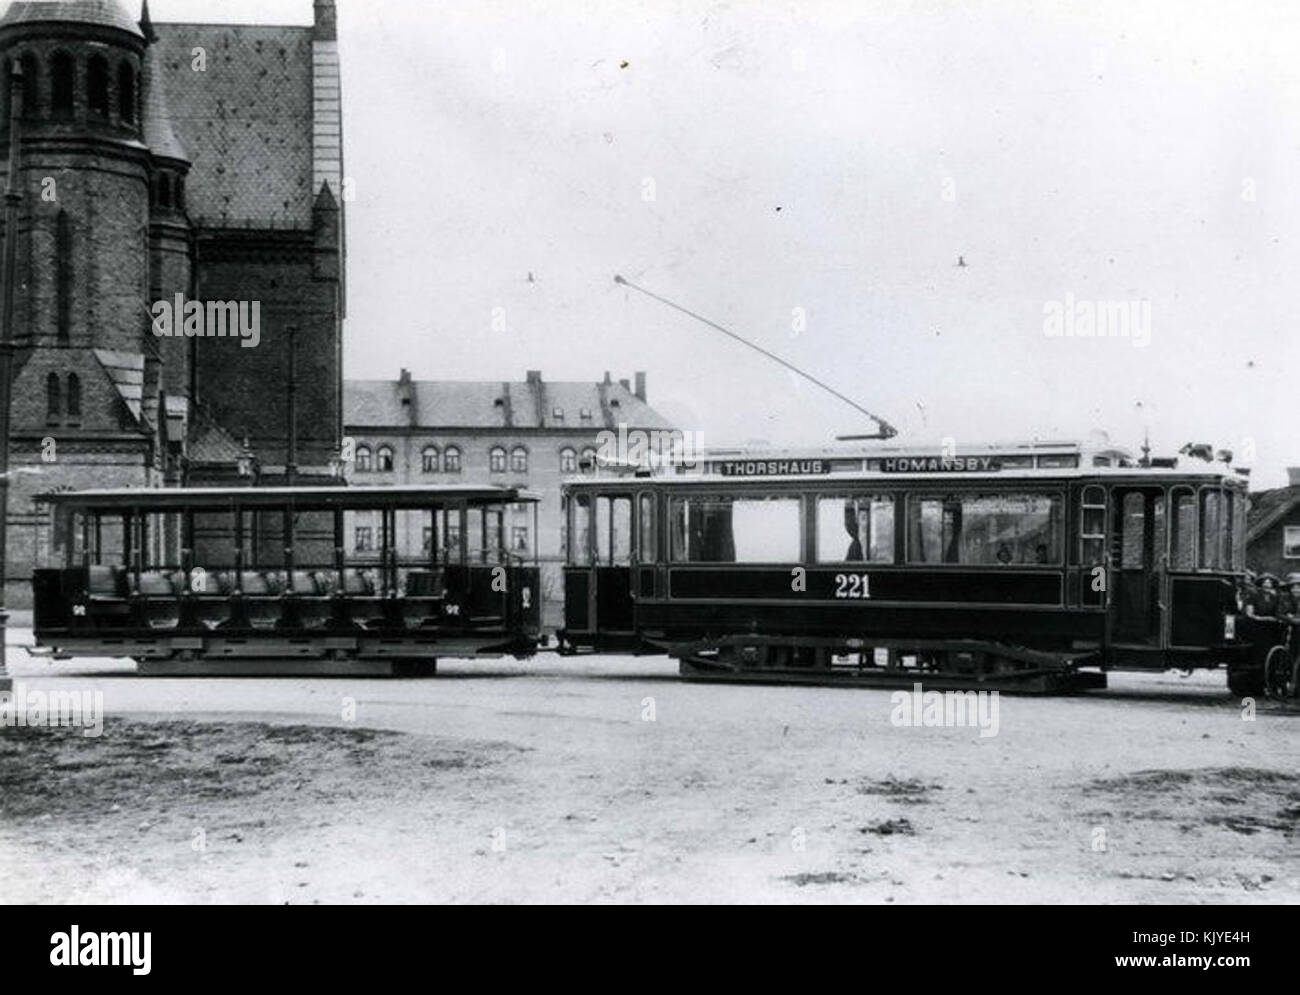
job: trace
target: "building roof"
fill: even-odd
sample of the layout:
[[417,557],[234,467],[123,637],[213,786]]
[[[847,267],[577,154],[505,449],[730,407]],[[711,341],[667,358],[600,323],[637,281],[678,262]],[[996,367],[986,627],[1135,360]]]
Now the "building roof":
[[0,19],[0,27],[18,24],[27,24],[73,22],[115,28],[126,32],[140,39],[144,38],[143,32],[119,0],[14,0]]
[[1300,502],[1300,486],[1289,486],[1260,492],[1252,493],[1248,515],[1247,542],[1253,541],[1293,510]]
[[144,421],[143,401],[144,397],[144,378],[145,358],[143,354],[121,351],[96,349],[93,353],[137,423]]
[[[176,140],[193,163],[186,194],[188,213],[203,225],[218,227],[309,227],[312,221],[313,189],[313,158],[312,27],[155,23],[158,76],[165,86]],[[206,68],[202,73],[193,69],[196,47],[206,52]]]
[[[616,429],[620,423],[639,428],[672,428],[671,423],[619,382],[548,382],[538,379],[520,382],[349,380],[344,383],[344,423],[349,426],[374,428],[570,430]],[[582,418],[584,408],[591,413],[589,418]],[[407,395],[411,405],[402,404]]]
[[162,55],[157,45],[151,45],[146,50],[143,62],[142,82],[143,96],[142,126],[145,142],[155,155],[188,162],[189,157],[176,135],[173,127],[169,102],[167,96],[166,76],[161,65]]

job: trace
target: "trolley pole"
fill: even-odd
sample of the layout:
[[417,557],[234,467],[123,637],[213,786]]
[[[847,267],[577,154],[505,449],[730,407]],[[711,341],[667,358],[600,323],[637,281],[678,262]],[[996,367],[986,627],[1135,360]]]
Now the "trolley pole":
[[20,66],[15,64],[8,84],[10,88],[10,105],[8,166],[4,197],[4,235],[3,252],[0,258],[0,382],[0,691],[12,691],[12,682],[6,664],[6,626],[8,615],[5,605],[8,500],[10,469],[9,437],[12,376],[12,329],[14,309],[17,229],[22,195],[20,191],[20,126],[25,85]]
[[296,486],[297,469],[297,427],[296,340],[297,326],[293,325],[287,327],[288,335],[288,432],[286,468],[286,486]]

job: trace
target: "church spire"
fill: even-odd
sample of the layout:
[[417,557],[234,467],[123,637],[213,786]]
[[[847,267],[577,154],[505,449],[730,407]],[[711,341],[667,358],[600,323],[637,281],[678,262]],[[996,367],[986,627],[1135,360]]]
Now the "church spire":
[[143,0],[141,17],[139,22],[139,26],[147,42],[151,44],[157,40],[157,35],[153,26],[150,14],[148,0]]

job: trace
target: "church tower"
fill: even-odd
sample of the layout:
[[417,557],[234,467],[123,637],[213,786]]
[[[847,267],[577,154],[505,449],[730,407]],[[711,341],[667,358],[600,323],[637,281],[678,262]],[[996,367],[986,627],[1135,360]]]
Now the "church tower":
[[[17,245],[11,447],[16,471],[10,490],[10,571],[21,577],[37,552],[38,538],[23,527],[33,494],[71,486],[143,486],[156,482],[160,367],[155,346],[146,338],[149,314],[143,303],[150,289],[150,203],[156,169],[143,132],[141,83],[147,50],[146,35],[116,0],[12,2],[0,23],[0,66],[6,79],[16,64],[24,76],[18,187],[23,195]],[[8,149],[9,94],[0,94],[0,133]]]

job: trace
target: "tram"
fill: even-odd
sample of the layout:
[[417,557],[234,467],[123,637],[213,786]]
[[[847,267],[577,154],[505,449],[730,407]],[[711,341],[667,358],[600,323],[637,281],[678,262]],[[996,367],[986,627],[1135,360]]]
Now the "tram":
[[[538,495],[518,488],[491,486],[329,487],[94,490],[44,495],[52,523],[47,565],[34,573],[36,651],[56,658],[111,657],[135,659],[144,674],[426,674],[435,671],[437,657],[530,656],[538,645],[540,629],[539,567],[525,536],[535,537]],[[530,528],[510,528],[519,549],[507,542],[507,524],[525,516]]]
[[708,680],[831,681],[1055,692],[1104,687],[1107,672],[1227,667],[1229,684],[1238,694],[1262,692],[1264,659],[1281,637],[1272,625],[1240,614],[1239,582],[1245,567],[1246,478],[1227,464],[1144,459],[1067,444],[1012,446],[959,454],[899,448],[852,453],[710,454],[691,466],[611,467],[564,485],[567,542],[562,652],[665,652],[678,659],[683,677]]

